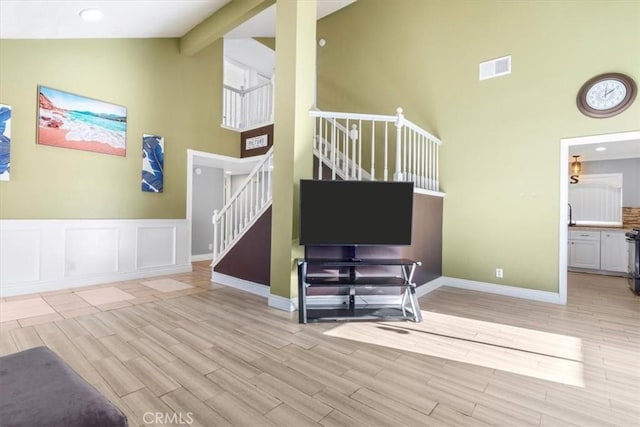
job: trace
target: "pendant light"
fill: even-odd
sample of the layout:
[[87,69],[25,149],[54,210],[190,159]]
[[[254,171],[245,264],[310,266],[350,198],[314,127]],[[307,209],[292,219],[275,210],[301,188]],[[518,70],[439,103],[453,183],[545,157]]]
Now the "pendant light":
[[571,174],[574,175],[579,175],[581,172],[581,164],[578,159],[579,159],[580,155],[574,155],[571,157],[575,158],[571,164]]

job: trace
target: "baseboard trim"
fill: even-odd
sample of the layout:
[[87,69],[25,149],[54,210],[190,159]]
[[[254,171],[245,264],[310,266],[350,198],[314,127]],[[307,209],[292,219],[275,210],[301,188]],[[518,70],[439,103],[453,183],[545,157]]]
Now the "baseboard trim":
[[571,267],[566,270],[570,272],[593,274],[621,277],[628,277],[628,273],[626,272],[620,272],[601,270],[585,269],[579,268]]
[[[551,292],[463,279],[442,276],[416,287],[416,296],[420,298],[441,287],[445,286],[494,294],[556,304],[562,304],[559,294]],[[260,284],[220,273],[213,272],[212,282],[242,290],[268,299],[268,306],[292,313],[298,309],[298,299],[279,296],[270,293],[270,287]],[[401,295],[356,295],[356,303],[400,305]],[[348,295],[317,295],[308,297],[307,304],[311,306],[322,305],[335,305],[348,304]]]
[[195,262],[211,260],[213,259],[213,257],[212,253],[209,253],[207,254],[191,255],[191,262]]
[[241,290],[265,298],[267,298],[268,306],[289,312],[297,311],[297,298],[287,298],[276,295],[270,293],[270,287],[265,285],[217,272],[213,271],[211,282]]
[[214,271],[212,275],[211,282],[214,283],[219,284],[241,290],[264,298],[268,298],[270,294],[270,287],[265,285],[228,275]]
[[442,286],[446,286],[463,289],[478,291],[506,296],[519,298],[549,303],[562,304],[560,296],[558,293],[551,292],[497,284],[449,277],[442,277]]
[[416,296],[419,298],[435,290],[444,285],[444,277],[440,275],[440,277],[425,283],[416,287]]
[[288,312],[292,312],[297,310],[297,298],[288,298],[277,295],[271,294],[268,297],[268,305],[271,307],[282,310]]

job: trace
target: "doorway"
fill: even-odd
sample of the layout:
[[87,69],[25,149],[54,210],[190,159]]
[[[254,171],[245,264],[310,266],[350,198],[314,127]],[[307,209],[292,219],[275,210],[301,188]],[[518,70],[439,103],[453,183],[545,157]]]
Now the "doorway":
[[259,156],[243,158],[238,158],[187,149],[187,156],[186,217],[189,229],[189,257],[192,262],[212,259],[213,252],[213,232],[212,217],[215,210],[220,210],[233,192],[238,183],[246,177],[264,156]]
[[569,185],[570,175],[569,170],[570,156],[569,154],[572,147],[581,146],[592,147],[596,144],[599,146],[606,146],[607,144],[619,142],[635,142],[640,145],[640,131],[627,132],[590,136],[567,138],[561,139],[560,174],[560,207],[559,230],[559,252],[560,256],[559,265],[559,299],[561,304],[567,304],[567,280],[568,258],[568,223],[567,221],[569,213]]

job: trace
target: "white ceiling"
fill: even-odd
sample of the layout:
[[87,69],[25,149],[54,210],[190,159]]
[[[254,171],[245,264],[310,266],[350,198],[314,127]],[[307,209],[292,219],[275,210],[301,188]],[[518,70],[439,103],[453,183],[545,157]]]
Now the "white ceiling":
[[[271,78],[275,70],[275,53],[273,50],[252,38],[229,38],[225,37],[224,42],[224,54],[225,58],[233,60],[237,65],[241,65],[255,70],[264,77]],[[225,81],[225,84],[230,84],[229,82]]]
[[[42,0],[0,0],[0,39],[62,39],[85,38],[149,38],[180,37],[232,0]],[[233,37],[275,37],[275,6],[273,6],[231,32]],[[350,4],[356,0],[318,0],[318,19]],[[101,21],[86,22],[79,17],[79,12],[88,8],[97,8],[103,11],[104,17]]]
[[[117,38],[147,38],[180,37],[231,0],[160,0],[156,1],[138,0],[12,0],[0,0],[0,38],[27,39]],[[103,11],[104,15],[100,21],[84,21],[79,16],[79,12],[88,8],[97,8]]]
[[[607,160],[633,158],[640,158],[640,140],[633,140],[631,141],[618,141],[599,144],[590,144],[571,146],[569,154],[571,156],[576,155],[580,155],[580,161],[588,161]],[[603,147],[607,149],[604,151],[596,151],[597,147]]]

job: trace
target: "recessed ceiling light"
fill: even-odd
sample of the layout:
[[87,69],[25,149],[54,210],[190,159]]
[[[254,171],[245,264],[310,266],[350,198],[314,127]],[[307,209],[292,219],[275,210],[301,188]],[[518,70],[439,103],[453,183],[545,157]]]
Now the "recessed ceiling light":
[[95,21],[99,20],[103,17],[103,13],[101,10],[92,8],[90,9],[85,9],[79,12],[79,16],[83,19],[89,21]]
[[606,151],[606,147],[598,147],[594,150],[599,152]]

